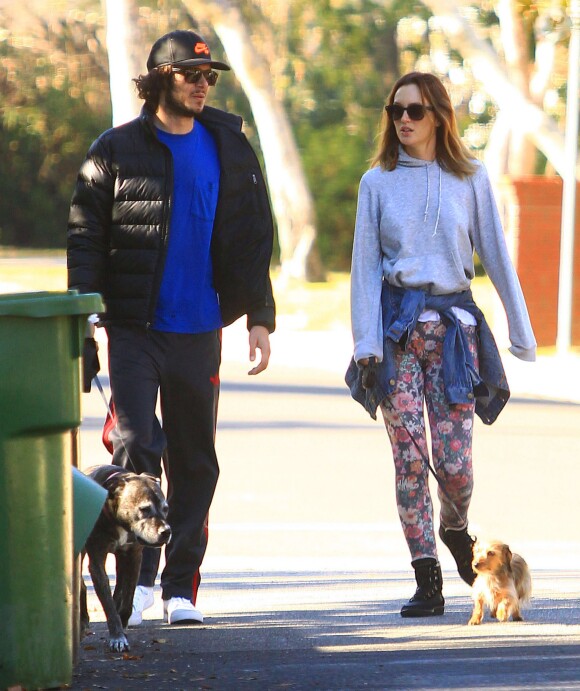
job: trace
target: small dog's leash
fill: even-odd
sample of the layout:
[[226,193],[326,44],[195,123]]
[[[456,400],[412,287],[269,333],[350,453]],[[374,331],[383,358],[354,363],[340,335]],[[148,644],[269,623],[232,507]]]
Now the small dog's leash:
[[[400,421],[401,425],[408,435],[419,454],[421,458],[437,481],[439,487],[460,520],[463,523],[465,519],[460,513],[456,505],[451,498],[448,492],[444,486],[443,482],[432,465],[429,457],[421,448],[413,435],[401,419]],[[369,357],[369,364],[363,366],[362,381],[363,389],[373,388],[376,382],[376,366],[377,362],[375,357]],[[392,402],[387,398],[382,402],[387,404],[395,412]]]
[[98,374],[96,374],[93,379],[94,380],[104,402],[109,416],[114,423],[114,425],[126,455],[127,459],[133,470],[133,472],[138,472],[131,458],[123,437],[123,435],[118,424],[116,415],[111,408],[108,400],[106,396]]

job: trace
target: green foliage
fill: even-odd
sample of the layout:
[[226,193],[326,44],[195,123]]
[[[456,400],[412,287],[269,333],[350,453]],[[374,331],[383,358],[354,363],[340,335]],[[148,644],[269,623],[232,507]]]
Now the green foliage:
[[[1,124],[0,129],[0,156],[5,163],[0,174],[3,193],[0,198],[0,244],[31,247],[63,247],[69,202],[79,165],[86,149],[86,144],[104,123],[103,119],[95,118],[95,113],[66,94],[51,88],[43,96],[38,105],[44,116],[41,120],[35,120],[33,112],[24,118],[17,118],[13,124]],[[61,118],[60,109],[66,117]]]
[[[458,52],[454,50],[425,5],[414,0],[271,0],[242,0],[237,4],[252,31],[252,40],[271,65],[272,85],[284,104],[302,156],[302,161],[315,203],[318,242],[321,258],[329,270],[349,269],[359,180],[375,150],[382,105],[395,79],[409,69],[434,70],[450,88],[461,131],[474,150],[483,151],[495,113],[495,106],[481,88]],[[28,10],[18,9],[18,29],[0,12],[0,31],[0,87],[3,99],[0,114],[0,245],[64,248],[69,201],[79,167],[92,140],[110,125],[111,117],[102,7],[98,0],[34,0]],[[217,37],[202,16],[193,18],[180,0],[137,0],[141,35],[144,46],[173,28],[194,27],[208,39],[217,58],[223,57]],[[246,133],[260,156],[258,135],[248,101],[232,74],[223,76],[209,103],[244,116]],[[493,45],[498,45],[498,20],[491,0],[485,0],[466,7]],[[539,13],[551,6],[548,0],[520,3],[531,52],[534,47],[533,33]],[[562,104],[565,93],[565,77],[553,80]]]
[[[0,119],[0,182],[2,190],[0,197],[0,245],[41,248],[64,247],[69,203],[76,175],[89,143],[110,121],[110,110],[108,98],[103,99],[103,79],[106,75],[101,66],[105,60],[104,52],[99,56],[87,50],[91,27],[84,21],[60,22],[52,27],[44,23],[35,26],[29,41],[10,38],[0,43],[0,87],[4,96],[3,110]],[[93,33],[93,45],[98,45]]]
[[366,169],[369,151],[368,141],[359,135],[345,133],[343,125],[339,122],[315,129],[304,127],[298,129],[298,137],[302,159],[316,204],[318,236],[318,244],[321,255],[326,264],[338,270],[349,270],[359,179]]
[[342,270],[349,269],[359,180],[376,146],[375,141],[383,103],[392,83],[398,75],[397,52],[395,41],[396,12],[365,0],[323,0],[316,2],[298,0],[292,3],[288,30],[287,88],[285,92],[287,111],[297,137],[303,164],[315,202],[319,250],[324,263],[331,269]]

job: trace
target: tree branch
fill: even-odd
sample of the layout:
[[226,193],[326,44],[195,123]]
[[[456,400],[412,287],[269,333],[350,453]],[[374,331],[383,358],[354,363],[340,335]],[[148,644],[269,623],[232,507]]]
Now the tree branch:
[[[474,75],[481,82],[512,125],[523,131],[552,164],[561,176],[565,169],[565,147],[564,138],[555,121],[540,108],[531,102],[509,78],[496,53],[491,46],[480,38],[468,22],[461,14],[461,6],[456,4],[455,0],[422,0],[423,4],[429,8],[440,20],[440,25],[451,43],[469,63]],[[386,5],[389,0],[374,0],[377,4]],[[577,164],[577,178],[580,179],[580,166]]]

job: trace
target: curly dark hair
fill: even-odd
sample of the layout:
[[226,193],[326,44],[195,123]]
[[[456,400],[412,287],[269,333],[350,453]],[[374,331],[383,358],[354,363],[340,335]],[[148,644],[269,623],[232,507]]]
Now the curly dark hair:
[[139,97],[145,101],[144,105],[147,111],[154,115],[158,110],[161,94],[170,89],[173,77],[171,66],[164,66],[159,68],[155,68],[145,75],[141,75],[133,80],[135,82]]

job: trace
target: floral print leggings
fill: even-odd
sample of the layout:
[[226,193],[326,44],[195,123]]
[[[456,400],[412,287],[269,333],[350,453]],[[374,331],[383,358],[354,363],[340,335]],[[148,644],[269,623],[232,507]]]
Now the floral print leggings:
[[[392,446],[396,477],[396,499],[402,527],[413,560],[425,557],[437,557],[435,538],[432,501],[428,483],[429,471],[409,435],[413,436],[424,455],[428,457],[425,423],[423,408],[425,402],[429,419],[432,447],[433,466],[460,515],[459,517],[438,484],[438,496],[441,504],[440,521],[445,528],[463,529],[467,524],[467,514],[473,487],[472,456],[472,439],[475,403],[449,405],[445,397],[442,367],[443,341],[447,327],[440,321],[418,322],[405,350],[400,349],[396,356],[397,378],[395,390],[381,406],[382,413]],[[476,327],[460,325],[465,331],[476,369],[478,367]]]

